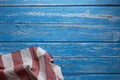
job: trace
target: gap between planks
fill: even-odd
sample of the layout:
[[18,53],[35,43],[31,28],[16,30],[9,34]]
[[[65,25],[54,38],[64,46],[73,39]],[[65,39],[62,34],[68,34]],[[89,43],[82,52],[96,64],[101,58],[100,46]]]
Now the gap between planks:
[[120,43],[120,41],[0,41],[0,43]]
[[79,75],[98,75],[105,74],[103,75],[115,74],[117,75],[118,74],[120,75],[120,73],[107,73],[108,72],[104,73],[93,73],[81,72],[61,72],[65,75],[70,75],[74,76]]
[[79,57],[67,56],[69,57],[65,56],[66,57],[62,56],[53,56],[54,59],[59,59],[64,60],[62,59],[75,60],[79,60],[83,58],[120,58],[120,56],[92,56],[86,57],[88,56],[84,57]]
[[79,6],[77,7],[82,6],[120,6],[120,4],[67,4],[69,5],[61,4],[0,4],[0,7],[72,7],[77,6],[75,7]]

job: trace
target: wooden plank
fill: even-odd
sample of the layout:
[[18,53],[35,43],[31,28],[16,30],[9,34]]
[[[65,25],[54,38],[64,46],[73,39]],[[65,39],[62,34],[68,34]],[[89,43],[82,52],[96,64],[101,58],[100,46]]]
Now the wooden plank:
[[99,7],[91,6],[82,6],[80,7],[0,7],[0,23],[77,23],[86,25],[90,24],[94,25],[98,24],[96,25],[105,25],[103,26],[112,25],[119,25],[120,23],[120,16],[119,11],[120,13],[120,7],[112,6],[107,7],[103,6],[101,7],[97,6]]
[[71,24],[0,24],[0,41],[54,41],[52,42],[57,41],[120,41],[120,30],[119,26],[110,26],[94,25],[87,25]]
[[[107,74],[108,73],[120,73],[120,56],[119,56],[120,54],[118,53],[117,52],[117,56],[112,56],[114,55],[105,57],[103,57],[108,54],[109,56],[109,52],[106,51],[106,54],[104,54],[104,56],[103,55],[102,57],[100,53],[97,57],[95,54],[94,58],[92,54],[91,56],[92,53],[90,53],[86,56],[85,57],[84,54],[82,52],[82,54],[81,54],[78,51],[79,55],[78,57],[77,55],[77,57],[73,55],[71,58],[71,55],[74,54],[75,54],[73,50],[72,53],[72,54],[66,53],[63,54],[65,55],[63,55],[59,53],[56,53],[58,52],[52,54],[54,57],[55,63],[56,63],[62,67],[63,73],[78,73],[82,74],[87,73],[87,74],[96,73],[96,74],[98,73],[102,74],[103,73]],[[17,43],[16,45],[12,44],[10,45],[9,43],[5,44],[1,43],[1,45],[0,50],[1,48],[5,50],[5,49],[7,50],[8,49],[19,48],[23,46],[25,47],[25,45],[21,45]],[[53,49],[55,48],[51,46],[52,47],[48,50],[46,51],[48,51],[52,50],[57,51],[62,50],[62,48],[59,48],[59,50],[55,49],[57,50]],[[70,52],[68,51],[64,49],[64,51]],[[84,55],[82,57],[81,55],[83,54]],[[47,45],[49,44],[45,44],[43,45]],[[111,54],[115,54],[113,53],[111,52]],[[104,49],[103,53],[105,51]],[[103,51],[99,52],[102,53],[102,52]],[[71,47],[66,47],[69,48]],[[24,42],[23,44],[25,44]],[[26,45],[28,45],[27,43]],[[52,43],[51,45],[53,45]],[[5,46],[6,44],[6,48]],[[64,46],[63,44],[62,46]],[[98,54],[97,52],[96,54]],[[1,51],[2,53],[2,50]],[[87,50],[86,51],[87,53]]]
[[118,58],[67,58],[67,59],[62,57],[60,58],[55,58],[55,63],[56,63],[61,66],[63,73],[74,73],[85,74],[89,74],[93,73],[97,74],[101,74],[104,73],[102,74],[116,73],[120,74],[120,68],[119,70],[120,66],[120,57]]
[[[119,80],[119,76],[118,76],[120,72],[120,63],[119,52],[120,54],[119,45],[120,47],[119,43],[61,43],[63,44],[59,43],[18,43],[14,42],[12,43],[1,43],[0,46],[1,52],[8,51],[8,52],[16,50],[21,49],[32,46],[32,45],[37,46],[39,46],[48,51],[53,52],[55,52],[51,55],[54,55],[55,63],[56,63],[62,67],[63,74],[65,78],[65,80],[75,80],[73,79],[80,80],[78,79],[84,80],[88,78],[95,80],[99,77],[99,79],[104,79],[108,80],[113,79]],[[78,48],[82,50],[84,48],[85,48],[86,54],[87,56],[84,55],[85,52],[81,52],[80,55],[76,54],[76,51],[74,50],[78,49]],[[92,50],[96,49],[96,51],[95,50],[96,54],[93,58],[93,53],[91,52],[88,53],[87,50]],[[60,51],[61,49],[63,53],[60,53]],[[100,51],[98,49],[98,48],[102,50]],[[75,53],[76,55],[78,57],[75,57]],[[97,50],[99,53],[96,53]],[[107,54],[107,57],[103,57],[106,56]],[[115,76],[112,76],[113,74]],[[119,51],[114,51],[117,50]],[[71,52],[70,54],[68,53]],[[117,49],[116,47],[117,45]],[[63,54],[64,52],[64,56]],[[72,54],[72,58],[71,56]],[[109,76],[110,74],[111,76]],[[87,48],[88,47],[90,48]],[[117,55],[114,55],[115,54]],[[81,56],[82,55],[84,56]]]
[[[65,80],[119,80],[120,79],[120,74],[70,74],[70,75],[68,73],[65,75],[64,73],[65,76],[64,76]],[[67,75],[67,76],[66,75]]]
[[72,57],[77,57],[75,58],[79,57],[77,58],[82,57],[107,57],[105,58],[109,57],[107,58],[112,57],[119,57],[120,55],[120,43],[48,43],[40,42],[42,43],[38,42],[11,42],[13,43],[5,42],[1,42],[0,45],[0,52],[5,53],[7,53],[22,49],[27,48],[33,46],[38,46],[46,50],[50,53],[55,56],[58,56],[69,57],[67,58]]
[[94,4],[98,5],[103,4],[110,4],[114,5],[115,4],[116,5],[120,3],[120,1],[118,0],[113,0],[115,1],[111,0],[59,0],[61,1],[55,0],[11,0],[13,1],[9,0],[0,0],[0,4],[50,4],[48,5],[54,4],[58,5],[61,4],[68,5],[72,4],[79,5],[84,5],[88,4],[86,5],[92,4],[90,5]]
[[[55,63],[56,63],[61,66],[63,73],[73,73],[77,74],[75,73],[84,74],[89,74],[94,73],[99,74],[97,73],[102,74],[107,74],[112,73],[116,74],[120,73],[120,68],[119,70],[120,66],[120,56],[116,57],[111,56],[113,57],[108,56],[110,57],[96,57],[98,56],[94,57],[89,57],[91,56],[87,57],[83,57],[85,56],[80,57],[76,56],[78,57],[71,56],[73,57],[67,56],[63,56],[57,53],[53,53],[56,55],[54,55],[54,59]],[[64,54],[66,54],[65,52]]]

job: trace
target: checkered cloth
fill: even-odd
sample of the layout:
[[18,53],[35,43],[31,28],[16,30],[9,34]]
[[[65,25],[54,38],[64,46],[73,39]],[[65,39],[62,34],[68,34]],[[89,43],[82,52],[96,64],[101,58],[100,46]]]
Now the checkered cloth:
[[20,50],[13,52],[10,54],[0,54],[0,80],[63,80],[63,78],[60,67],[59,66],[54,64],[52,56],[49,54],[44,50],[39,47],[30,47],[32,48],[28,48]]

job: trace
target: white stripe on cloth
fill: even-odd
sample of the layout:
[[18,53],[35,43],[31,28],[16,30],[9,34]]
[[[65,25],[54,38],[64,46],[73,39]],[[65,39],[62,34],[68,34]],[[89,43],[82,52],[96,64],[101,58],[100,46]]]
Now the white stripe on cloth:
[[37,52],[36,53],[39,59],[40,69],[38,76],[38,80],[46,80],[46,73],[45,66],[44,55],[46,52],[46,51],[38,47],[37,50]]
[[32,58],[31,53],[29,49],[30,48],[25,48],[27,49],[20,50],[21,55],[23,62],[23,66],[24,68],[27,72],[29,76],[29,77],[31,80],[34,79],[30,72],[30,70],[32,67]]
[[14,70],[14,66],[12,56],[11,54],[5,54],[7,55],[2,55],[2,60],[5,68],[4,73],[7,77],[8,79],[9,80],[20,80],[20,79],[17,75]]
[[56,80],[64,80],[61,70],[61,66],[60,68],[59,66],[55,64],[51,64],[54,71],[56,75]]
[[20,51],[22,58],[23,62],[23,66],[24,68],[28,67],[32,68],[32,59],[31,54],[29,48],[25,48],[27,49],[20,50]]

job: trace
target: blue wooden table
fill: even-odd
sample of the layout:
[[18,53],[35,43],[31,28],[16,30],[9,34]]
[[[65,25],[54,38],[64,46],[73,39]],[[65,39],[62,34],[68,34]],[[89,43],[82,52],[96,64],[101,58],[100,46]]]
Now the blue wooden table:
[[46,50],[51,53],[54,57],[55,58],[55,62],[62,67],[62,70],[65,80],[120,80],[120,0],[107,0],[53,0],[0,0],[0,52],[6,54],[16,50],[22,49],[33,46],[38,46]]

